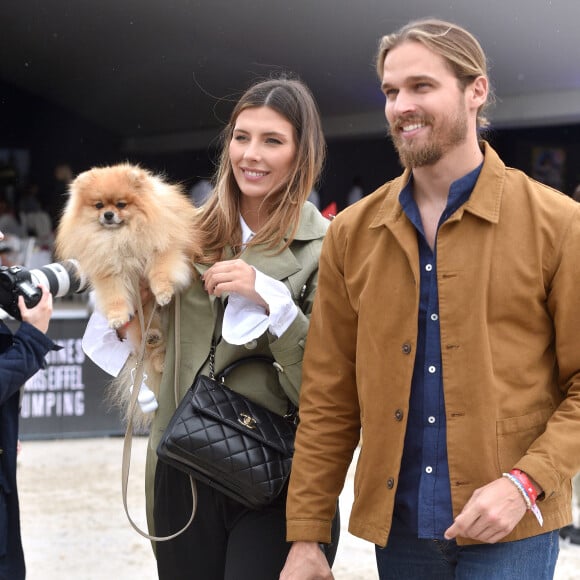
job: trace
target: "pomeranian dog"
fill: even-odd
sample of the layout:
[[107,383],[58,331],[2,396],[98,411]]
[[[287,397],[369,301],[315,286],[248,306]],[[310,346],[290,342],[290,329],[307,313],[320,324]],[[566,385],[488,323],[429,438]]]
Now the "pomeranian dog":
[[[194,226],[195,207],[179,186],[167,182],[162,178],[136,165],[126,163],[107,167],[97,167],[78,175],[70,185],[68,200],[57,228],[56,251],[58,259],[76,259],[82,274],[86,276],[94,292],[97,307],[106,317],[110,327],[117,330],[126,327],[128,339],[133,349],[133,358],[137,359],[142,341],[142,331],[139,318],[136,314],[138,296],[151,295],[142,305],[146,326],[154,308],[153,299],[161,307],[168,305],[174,295],[190,284],[194,271],[192,267],[199,245]],[[165,355],[165,337],[163,320],[157,308],[146,335],[144,361],[147,384],[156,395]],[[114,401],[127,409],[130,393],[127,384],[131,385],[131,376],[124,371],[112,385],[110,395]],[[136,410],[137,423],[148,423]],[[141,291],[147,285],[150,291]]]

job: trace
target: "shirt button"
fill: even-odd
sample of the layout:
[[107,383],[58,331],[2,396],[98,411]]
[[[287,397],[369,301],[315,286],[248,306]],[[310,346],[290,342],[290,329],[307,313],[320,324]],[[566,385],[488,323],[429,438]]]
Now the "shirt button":
[[387,485],[386,483],[388,489],[393,489],[394,485],[394,480],[393,478],[389,478],[387,481]]
[[435,366],[433,365],[432,365],[428,367],[428,372],[432,374],[434,374],[436,371],[437,370]]
[[404,343],[401,348],[401,349],[404,354],[410,354],[412,349],[411,344],[407,343]]
[[425,472],[429,474],[431,474],[433,470],[434,469],[430,466],[428,466],[425,468]]
[[433,267],[432,264],[428,264],[425,266],[425,270],[429,272],[432,271]]
[[428,418],[428,422],[431,424],[435,423],[436,421],[435,417],[433,416],[429,416]]
[[244,344],[245,348],[249,350],[252,350],[256,348],[258,344],[257,341],[258,340],[252,340]]
[[397,409],[394,415],[397,421],[401,421],[403,418],[404,414],[402,410],[401,409]]
[[434,313],[430,315],[430,317],[432,321],[437,321],[438,319],[438,314]]

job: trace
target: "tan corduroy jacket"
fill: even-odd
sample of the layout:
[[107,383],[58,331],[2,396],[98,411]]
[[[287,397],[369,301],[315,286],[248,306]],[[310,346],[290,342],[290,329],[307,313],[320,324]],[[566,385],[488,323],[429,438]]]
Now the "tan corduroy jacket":
[[[516,466],[531,475],[544,489],[546,498],[539,504],[545,521],[542,529],[529,512],[505,540],[516,540],[561,527],[571,520],[570,477],[580,469],[580,204],[504,165],[490,146],[485,144],[485,162],[470,199],[441,226],[437,238],[437,265],[444,393],[446,406],[448,454],[453,510],[457,516],[475,490]],[[288,540],[328,541],[334,508],[362,428],[362,444],[355,477],[354,501],[349,528],[353,534],[384,547],[389,536],[405,433],[417,335],[420,276],[416,232],[399,205],[398,195],[410,177],[407,172],[342,213],[332,223],[322,249],[318,286],[304,360],[299,425],[288,502]]]

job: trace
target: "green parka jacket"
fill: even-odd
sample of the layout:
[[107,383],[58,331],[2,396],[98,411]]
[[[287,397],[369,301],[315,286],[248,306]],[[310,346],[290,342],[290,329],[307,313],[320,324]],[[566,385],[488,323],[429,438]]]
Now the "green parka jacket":
[[[299,308],[297,317],[283,335],[277,338],[267,332],[258,339],[241,346],[231,345],[222,340],[217,344],[214,370],[219,371],[236,360],[253,355],[267,354],[275,359],[277,370],[264,364],[244,365],[232,371],[228,385],[281,415],[288,410],[288,399],[297,405],[301,381],[302,361],[312,305],[317,286],[319,257],[323,239],[329,224],[311,202],[306,202],[302,210],[298,229],[290,246],[278,254],[258,246],[248,248],[240,257],[261,272],[286,284]],[[215,328],[219,337],[223,314],[225,297],[209,296],[198,278],[180,297],[180,344],[179,401],[185,394],[199,372],[209,373],[208,359]],[[175,314],[173,303],[168,314],[170,322],[164,372],[161,380],[158,409],[151,426],[147,456],[146,483],[147,510],[150,533],[154,533],[152,519],[154,474],[157,459],[156,450],[165,428],[176,408],[174,374],[175,346],[173,321]],[[208,268],[196,265],[199,275]]]
[[[515,467],[525,471],[542,486],[546,497],[539,504],[545,522],[542,529],[529,511],[504,541],[521,539],[559,528],[571,520],[570,478],[580,467],[580,204],[504,165],[492,148],[485,144],[483,168],[469,200],[440,227],[436,241],[443,384],[446,411],[448,456],[453,512],[456,517],[475,490]],[[416,232],[403,211],[397,196],[410,177],[407,172],[336,216],[325,239],[320,261],[319,286],[313,310],[304,362],[299,424],[288,498],[288,540],[328,541],[335,505],[362,428],[362,443],[355,476],[354,503],[350,518],[349,532],[384,547],[390,530],[406,428],[417,335],[420,275]],[[458,543],[474,543],[461,537]]]

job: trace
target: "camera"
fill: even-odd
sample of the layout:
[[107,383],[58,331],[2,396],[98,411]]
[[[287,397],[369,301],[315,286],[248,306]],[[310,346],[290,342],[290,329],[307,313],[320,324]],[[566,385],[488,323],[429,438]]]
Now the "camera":
[[42,295],[40,284],[47,288],[54,297],[61,297],[84,292],[88,286],[88,282],[81,273],[75,260],[66,260],[49,264],[37,269],[28,269],[21,266],[0,266],[0,307],[14,318],[20,320],[21,316],[18,306],[18,297],[23,296],[26,307],[31,308],[38,304]]

